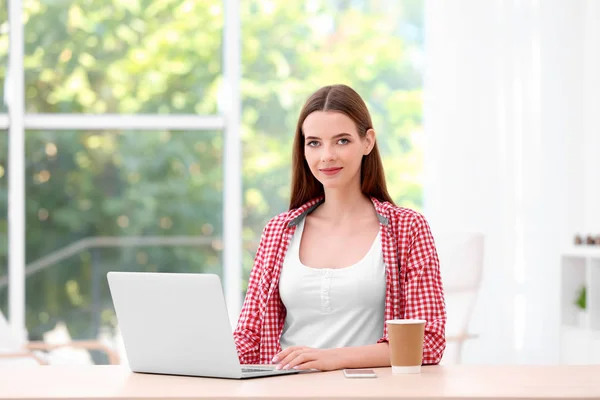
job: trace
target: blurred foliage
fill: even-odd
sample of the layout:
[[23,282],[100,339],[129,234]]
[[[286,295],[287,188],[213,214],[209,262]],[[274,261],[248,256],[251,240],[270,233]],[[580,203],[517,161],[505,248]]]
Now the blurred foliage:
[[[27,131],[26,138],[27,221],[26,234],[28,264],[81,239],[96,236],[202,236],[208,239],[206,247],[98,248],[78,254],[27,279],[27,324],[31,338],[37,338],[59,320],[65,320],[75,338],[94,337],[99,326],[113,323],[112,307],[104,276],[107,270],[203,271],[221,273],[222,195],[222,132],[181,132]],[[422,78],[420,68],[423,44],[422,0],[314,0],[303,2],[245,0],[241,2],[242,52],[244,243],[244,280],[248,275],[261,229],[271,216],[288,208],[291,146],[297,116],[305,99],[319,86],[335,83],[348,83],[366,99],[374,120],[391,194],[398,204],[418,209],[421,205],[421,130]],[[24,0],[25,32],[26,108],[29,113],[104,113],[217,114],[222,70],[223,4],[217,0]],[[0,131],[0,279],[7,275],[7,134]],[[0,0],[0,94],[4,91],[8,42],[6,0]],[[0,288],[0,307],[6,312],[6,286]]]
[[574,303],[580,310],[585,311],[587,307],[587,296],[586,291],[587,291],[585,286],[582,286],[578,291],[576,299]]

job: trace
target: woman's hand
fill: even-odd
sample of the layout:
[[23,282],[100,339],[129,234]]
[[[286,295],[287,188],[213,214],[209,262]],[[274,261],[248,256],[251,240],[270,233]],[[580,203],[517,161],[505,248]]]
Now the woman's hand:
[[339,349],[318,349],[300,346],[296,346],[285,349],[274,357],[273,362],[278,364],[276,369],[300,369],[298,370],[315,369],[325,371],[336,370],[342,368],[342,362]]

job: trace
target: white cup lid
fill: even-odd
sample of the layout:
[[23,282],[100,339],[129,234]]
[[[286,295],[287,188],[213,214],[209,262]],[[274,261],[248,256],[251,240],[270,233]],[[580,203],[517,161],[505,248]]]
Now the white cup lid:
[[396,319],[392,320],[387,320],[386,323],[389,324],[421,324],[426,323],[426,320],[418,319]]

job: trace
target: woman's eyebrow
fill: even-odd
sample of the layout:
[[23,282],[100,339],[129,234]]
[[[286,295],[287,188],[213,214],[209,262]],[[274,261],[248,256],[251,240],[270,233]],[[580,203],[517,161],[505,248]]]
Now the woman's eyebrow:
[[[337,139],[346,136],[352,136],[348,133],[342,132],[332,137],[332,139]],[[308,136],[304,138],[306,139],[304,140],[321,140],[321,138],[320,137],[312,136]]]

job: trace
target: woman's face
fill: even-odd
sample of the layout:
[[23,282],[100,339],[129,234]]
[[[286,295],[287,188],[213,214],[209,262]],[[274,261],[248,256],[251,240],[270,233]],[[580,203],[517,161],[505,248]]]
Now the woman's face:
[[305,142],[304,150],[307,163],[312,173],[323,185],[325,189],[344,188],[356,183],[360,184],[360,171],[362,158],[372,150],[375,142],[374,131],[369,129],[364,138],[360,138],[354,122],[348,117],[342,113],[317,111],[308,115],[302,126]]

